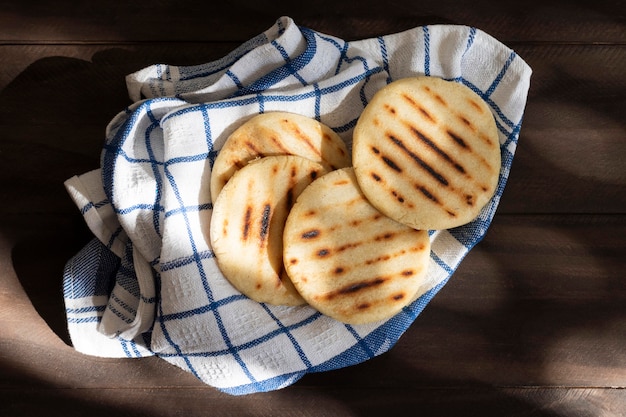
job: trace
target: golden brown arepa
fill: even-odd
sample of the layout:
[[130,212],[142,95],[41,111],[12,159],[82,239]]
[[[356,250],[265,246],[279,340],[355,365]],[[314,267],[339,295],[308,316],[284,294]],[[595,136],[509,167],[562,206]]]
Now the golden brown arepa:
[[211,196],[213,203],[223,187],[235,172],[245,166],[248,162],[261,157],[276,155],[296,155],[320,163],[328,170],[344,167],[351,165],[351,156],[344,142],[332,129],[312,118],[293,113],[283,112],[268,112],[253,117],[237,128],[227,139],[217,156],[212,169],[211,178]]
[[345,323],[360,324],[382,320],[392,317],[413,300],[425,277],[430,253],[430,243],[427,231],[419,231],[397,222],[382,214],[369,203],[359,188],[352,168],[343,168],[329,173],[312,182],[300,195],[288,216],[284,231],[284,265],[297,290],[308,303],[322,313]]
[[220,193],[214,205],[210,226],[210,240],[219,268],[230,283],[242,293],[255,301],[278,305],[300,305],[304,302],[285,273],[283,265],[283,229],[286,217],[300,192],[312,181],[326,172],[323,165],[301,157],[291,155],[265,157],[248,164],[236,172]]
[[357,179],[364,193],[374,206],[389,217],[417,229],[447,229],[465,224],[476,218],[481,210],[494,194],[498,183],[501,161],[499,139],[494,117],[485,101],[468,87],[462,84],[429,76],[422,76],[402,79],[391,83],[377,92],[364,110],[355,127],[352,158]]

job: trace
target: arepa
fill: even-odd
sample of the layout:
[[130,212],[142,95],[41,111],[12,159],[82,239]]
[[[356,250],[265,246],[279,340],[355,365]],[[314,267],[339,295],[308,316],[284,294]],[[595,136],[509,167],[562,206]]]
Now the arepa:
[[329,173],[312,182],[300,195],[288,216],[284,230],[284,263],[288,274],[297,290],[310,305],[322,313],[344,323],[361,324],[387,319],[395,315],[415,298],[424,281],[429,264],[430,246],[428,232],[416,230],[384,216],[369,203],[358,186],[352,168],[343,168]]
[[305,303],[291,283],[284,270],[282,240],[284,223],[288,213],[300,192],[313,180],[326,172],[322,165],[301,157],[289,155],[265,157],[249,164],[236,172],[219,195],[214,205],[209,229],[210,241],[219,268],[230,283],[243,294],[256,301],[277,305],[299,305]]
[[211,176],[211,198],[214,203],[221,190],[233,174],[249,162],[260,157],[276,155],[296,155],[322,164],[327,170],[331,170],[351,165],[351,155],[342,139],[330,128],[314,119],[298,114],[286,112],[269,112],[254,116],[241,125],[229,136],[220,150],[213,165]]
[[363,191],[372,204],[389,217],[417,229],[447,229],[465,224],[476,218],[497,189],[501,162],[499,139],[494,117],[485,101],[470,88],[460,83],[429,76],[419,76],[394,81],[377,92],[363,111],[354,130],[352,158],[357,179]]

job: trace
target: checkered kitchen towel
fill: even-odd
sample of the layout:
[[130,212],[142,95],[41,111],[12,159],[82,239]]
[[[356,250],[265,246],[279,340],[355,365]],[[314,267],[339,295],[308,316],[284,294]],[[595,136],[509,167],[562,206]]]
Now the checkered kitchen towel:
[[[465,255],[483,237],[493,217],[509,173],[521,125],[532,70],[514,51],[476,28],[452,25],[421,26],[401,33],[350,42],[296,25],[289,17],[281,17],[273,26],[218,61],[196,66],[154,65],[127,77],[129,94],[134,103],[115,117],[107,127],[100,169],[69,179],[65,186],[96,237],[66,265],[64,287],[68,326],[74,347],[83,353],[109,357],[139,357],[155,355],[186,370],[208,384],[235,395],[287,387],[307,373],[334,369],[363,362],[390,349],[454,272]],[[456,229],[431,232],[432,249],[427,282],[422,289],[422,296],[393,318],[385,322],[357,326],[341,324],[307,307],[277,307],[253,302],[235,290],[220,273],[206,236],[211,212],[209,179],[212,163],[228,135],[245,120],[257,114],[272,111],[292,111],[314,118],[333,128],[350,146],[352,132],[360,113],[376,91],[393,80],[416,75],[437,76],[465,84],[485,99],[495,115],[502,149],[502,167],[498,192],[476,221]]]

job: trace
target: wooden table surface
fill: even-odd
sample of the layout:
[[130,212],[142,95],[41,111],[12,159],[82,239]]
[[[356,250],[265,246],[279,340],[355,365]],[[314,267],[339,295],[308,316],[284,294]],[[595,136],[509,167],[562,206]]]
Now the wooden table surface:
[[[561,0],[510,2],[478,0],[467,6],[452,0],[423,1],[389,0],[294,2],[233,1],[77,2],[0,1],[0,416],[325,416],[402,415],[437,416],[626,416],[626,1],[595,0],[573,5]],[[458,270],[392,350],[359,366],[308,376],[281,391],[235,397],[217,391],[160,359],[102,359],[79,354],[71,347],[65,323],[61,286],[63,264],[92,237],[62,186],[65,179],[98,167],[104,129],[109,120],[129,103],[123,76],[154,63],[197,64],[216,59],[271,26],[283,14],[302,25],[349,40],[367,38],[432,23],[453,23],[478,27],[514,49],[533,69],[527,107],[512,172],[497,213],[485,239],[468,255]]]

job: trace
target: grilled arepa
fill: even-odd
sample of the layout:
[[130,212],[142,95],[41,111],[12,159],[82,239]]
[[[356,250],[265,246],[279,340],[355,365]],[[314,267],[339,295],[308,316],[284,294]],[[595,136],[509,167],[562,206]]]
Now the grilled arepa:
[[447,229],[465,224],[473,220],[493,195],[498,183],[501,161],[498,133],[493,115],[484,100],[465,85],[435,77],[423,76],[401,79],[391,83],[377,92],[361,114],[354,131],[352,159],[358,183],[371,203],[383,213],[396,220],[417,229]]
[[326,172],[323,165],[301,157],[290,155],[265,157],[248,164],[236,172],[220,193],[214,205],[210,225],[210,240],[219,268],[230,283],[242,293],[255,301],[278,305],[298,305],[305,302],[295,289],[285,272],[283,265],[283,228],[287,215],[300,192],[312,181]]
[[218,154],[212,169],[211,180],[211,198],[214,203],[221,190],[233,174],[244,166],[250,161],[260,157],[276,155],[297,155],[322,164],[328,170],[351,166],[351,155],[342,139],[329,127],[311,118],[297,114],[285,112],[267,112],[253,117],[240,126],[229,136]]
[[393,316],[414,299],[424,279],[429,261],[430,243],[427,231],[419,231],[390,219],[372,206],[362,193],[356,181],[352,168],[343,168],[329,173],[312,182],[300,195],[287,218],[284,231],[284,265],[296,289],[309,304],[322,313],[342,322],[353,324],[361,324],[387,319]]

